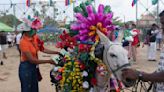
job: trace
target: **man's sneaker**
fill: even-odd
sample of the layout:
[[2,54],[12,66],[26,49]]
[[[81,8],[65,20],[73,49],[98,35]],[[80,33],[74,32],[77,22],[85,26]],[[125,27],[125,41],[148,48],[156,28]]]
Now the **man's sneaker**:
[[154,58],[152,61],[156,62],[156,60]]
[[3,65],[3,61],[2,62],[1,60],[0,65]]

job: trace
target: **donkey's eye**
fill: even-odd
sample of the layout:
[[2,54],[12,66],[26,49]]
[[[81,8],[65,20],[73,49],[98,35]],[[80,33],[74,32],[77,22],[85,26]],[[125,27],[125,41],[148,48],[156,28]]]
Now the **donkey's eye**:
[[117,58],[117,56],[115,54],[111,53],[110,52],[110,56],[113,58]]

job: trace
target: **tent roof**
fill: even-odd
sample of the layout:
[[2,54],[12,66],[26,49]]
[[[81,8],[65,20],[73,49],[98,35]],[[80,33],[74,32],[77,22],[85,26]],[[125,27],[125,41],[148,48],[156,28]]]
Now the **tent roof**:
[[62,31],[56,27],[54,26],[46,26],[46,27],[38,31],[38,33],[50,32],[55,33],[61,33]]
[[9,32],[13,31],[13,29],[9,26],[1,22],[0,23],[0,31]]

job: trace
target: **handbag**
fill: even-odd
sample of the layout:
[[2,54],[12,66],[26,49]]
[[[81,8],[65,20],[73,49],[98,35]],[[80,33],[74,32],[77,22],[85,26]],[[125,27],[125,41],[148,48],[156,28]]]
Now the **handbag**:
[[[36,66],[37,77],[39,82],[42,80],[42,76],[40,72],[39,65]],[[35,48],[36,48],[33,42],[31,42],[34,47]],[[36,55],[37,57],[39,56],[37,55]]]
[[37,72],[37,76],[39,83],[42,79],[42,76],[40,72],[39,66],[38,64],[36,68]]

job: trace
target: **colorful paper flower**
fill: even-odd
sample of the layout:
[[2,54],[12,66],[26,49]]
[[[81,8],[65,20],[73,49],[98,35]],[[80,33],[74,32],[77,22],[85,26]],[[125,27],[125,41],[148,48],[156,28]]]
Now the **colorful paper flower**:
[[91,80],[91,84],[94,85],[98,84],[97,83],[97,82],[96,78],[92,78]]
[[86,16],[84,15],[80,12],[75,14],[75,16],[77,20],[77,21],[70,26],[72,30],[77,31],[79,31],[79,34],[77,35],[76,36],[78,40],[83,41],[87,41],[91,40],[93,41],[97,41],[99,40],[99,36],[97,35],[96,30],[98,30],[105,34],[106,35],[109,33],[107,32],[113,31],[115,28],[113,24],[112,25],[112,20],[113,14],[110,10],[109,6],[105,6],[101,4],[100,4],[98,8],[98,11],[96,12],[94,12],[93,8],[94,9],[92,5],[85,6],[88,17],[84,17]]
[[37,17],[36,16],[33,22],[32,20],[31,27],[32,28],[37,30],[43,27],[41,20]]
[[81,52],[89,52],[90,50],[90,45],[84,44],[79,44],[78,47],[78,51]]
[[62,41],[57,43],[56,46],[56,47],[60,48],[69,47],[67,48],[72,48],[73,49],[76,45],[77,47],[77,41],[75,37],[71,37],[68,33],[67,34],[65,30],[63,33],[64,34],[62,34],[59,36]]
[[82,75],[83,77],[87,77],[88,76],[88,72],[84,71],[83,71]]
[[84,83],[83,81],[83,88],[87,89],[88,87],[89,89],[89,84],[86,80]]

